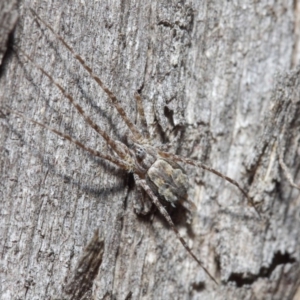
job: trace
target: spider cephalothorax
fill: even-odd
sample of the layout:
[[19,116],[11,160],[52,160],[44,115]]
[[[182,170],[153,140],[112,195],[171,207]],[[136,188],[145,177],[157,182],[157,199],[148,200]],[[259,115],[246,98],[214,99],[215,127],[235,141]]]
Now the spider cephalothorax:
[[138,128],[129,118],[113,93],[105,86],[101,80],[84,61],[65,41],[62,37],[58,34],[32,10],[31,10],[36,18],[55,34],[55,35],[74,56],[109,97],[113,105],[117,110],[131,132],[130,145],[128,146],[121,142],[113,139],[92,120],[78,103],[76,103],[71,95],[49,74],[42,68],[34,63],[31,57],[19,50],[38,69],[53,83],[78,111],[89,125],[99,134],[103,137],[113,152],[113,154],[103,153],[89,147],[68,135],[48,126],[23,116],[23,115],[8,108],[11,112],[18,114],[24,118],[41,126],[74,143],[83,149],[94,155],[106,160],[133,174],[137,187],[143,189],[166,220],[184,247],[215,283],[216,281],[188,246],[177,230],[165,207],[176,207],[181,204],[187,211],[187,222],[191,222],[191,211],[195,205],[187,199],[188,182],[188,178],[183,169],[177,162],[188,164],[207,170],[228,181],[237,187],[247,198],[250,204],[253,205],[252,201],[247,194],[236,181],[213,169],[197,161],[188,159],[168,152],[163,151],[153,146],[150,141],[150,136],[144,112],[141,98],[139,94],[135,95],[138,110],[141,122],[141,128]]
[[134,158],[135,165],[133,171],[143,178],[145,177],[145,175],[157,159],[157,153],[149,147],[140,145],[138,144],[133,144],[133,147],[132,154]]

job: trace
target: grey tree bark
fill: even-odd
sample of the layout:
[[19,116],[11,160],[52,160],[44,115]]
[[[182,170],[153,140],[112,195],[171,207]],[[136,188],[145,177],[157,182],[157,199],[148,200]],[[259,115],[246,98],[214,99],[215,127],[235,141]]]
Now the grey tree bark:
[[[299,1],[218,1],[57,1],[23,0],[18,2],[19,19],[13,38],[13,50],[8,50],[1,66],[0,81],[1,116],[0,139],[1,254],[0,289],[1,299],[68,299],[65,288],[81,258],[83,250],[98,229],[104,241],[102,264],[83,298],[104,299],[300,299],[299,277],[300,243],[300,194],[297,188],[300,183],[300,76]],[[5,107],[16,110],[31,118],[71,135],[98,151],[110,151],[105,143],[87,124],[50,81],[22,55],[21,49],[66,88],[95,121],[117,140],[126,141],[127,128],[105,94],[50,31],[37,23],[30,11],[30,6],[56,30],[88,63],[110,89],[114,92],[132,120],[139,123],[134,95],[137,90],[142,94],[147,120],[154,138],[163,144],[173,140],[171,149],[174,153],[202,161],[238,181],[253,199],[260,214],[260,219],[242,194],[233,186],[212,174],[185,165],[190,180],[189,197],[196,205],[192,226],[186,224],[179,209],[171,214],[175,224],[196,254],[219,282],[216,286],[184,249],[158,212],[146,217],[135,215],[133,208],[134,200],[140,196],[134,186],[132,176],[107,162],[95,158],[51,132],[8,112]]]
[[6,53],[9,36],[10,34],[13,30],[16,24],[18,18],[17,5],[17,1],[15,0],[11,0],[13,1],[1,1],[0,4],[0,65],[1,65],[4,54]]

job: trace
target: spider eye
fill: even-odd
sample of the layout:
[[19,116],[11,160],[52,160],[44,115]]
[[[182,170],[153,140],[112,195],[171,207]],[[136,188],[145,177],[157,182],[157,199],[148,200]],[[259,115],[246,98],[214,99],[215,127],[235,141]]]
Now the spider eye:
[[135,151],[136,155],[137,158],[141,160],[145,158],[146,154],[146,153],[143,147],[138,146]]

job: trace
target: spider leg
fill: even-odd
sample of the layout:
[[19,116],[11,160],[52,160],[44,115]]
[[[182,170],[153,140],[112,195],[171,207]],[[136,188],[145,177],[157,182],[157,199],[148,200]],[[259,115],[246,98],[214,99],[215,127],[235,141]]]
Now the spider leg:
[[288,167],[284,161],[285,146],[285,142],[284,144],[283,141],[282,137],[284,136],[286,129],[286,121],[283,127],[282,131],[280,135],[277,139],[278,141],[278,149],[279,161],[280,165],[283,170],[286,177],[291,186],[299,190],[300,190],[300,185],[298,185],[295,183],[291,174]]
[[122,159],[126,160],[130,159],[128,157],[129,150],[126,145],[120,142],[117,142],[114,140],[104,131],[93,121],[83,109],[80,105],[75,102],[73,97],[57,82],[54,79],[54,78],[41,67],[34,62],[31,57],[26,54],[25,52],[20,49],[18,50],[38,69],[46,76],[49,78],[49,79],[61,92],[77,110],[83,117],[88,124],[99,134],[103,137],[108,144]]
[[188,199],[184,199],[186,200],[182,201],[181,205],[183,206],[186,211],[187,220],[186,221],[187,224],[191,224],[193,219],[193,215],[195,215],[192,213],[197,211],[197,207],[196,206],[193,202]]
[[177,161],[185,163],[201,168],[210,172],[216,175],[229,182],[238,188],[247,199],[248,201],[248,205],[252,206],[255,210],[259,217],[261,218],[261,216],[259,212],[256,208],[252,199],[251,198],[244,190],[237,181],[208,166],[204,164],[194,160],[189,159],[173,154],[161,151],[158,151],[159,155],[165,158],[168,158]]
[[280,165],[283,170],[288,181],[291,186],[299,190],[300,190],[300,185],[297,185],[294,181],[290,172],[287,165],[285,164],[283,156],[283,151],[281,148],[279,151],[279,161]]
[[152,203],[145,193],[144,189],[139,185],[136,186],[137,197],[134,198],[134,210],[136,214],[141,215],[148,215],[152,209]]
[[119,104],[118,100],[114,94],[110,91],[108,87],[106,87],[100,78],[93,72],[92,68],[88,66],[83,58],[73,50],[71,46],[69,46],[65,40],[58,34],[57,34],[51,26],[39,17],[37,13],[32,9],[30,7],[30,10],[34,16],[50,30],[56,37],[71,53],[74,57],[85,69],[90,75],[109,97],[112,103],[117,110],[120,115],[132,133],[134,137],[137,141],[143,141],[144,137],[142,135],[139,131],[138,128],[130,119],[126,114],[124,110],[120,104]]
[[144,179],[140,179],[138,175],[134,173],[134,177],[137,185],[140,185],[146,192],[160,212],[166,220],[171,228],[172,229],[183,246],[194,259],[202,268],[211,279],[218,285],[217,281],[216,280],[203,265],[202,263],[196,256],[188,246],[185,240],[183,239],[178,230],[175,226],[171,218],[166,210],[155,195]]
[[145,117],[144,108],[142,102],[141,96],[140,95],[137,91],[134,96],[136,100],[138,112],[141,120],[142,130],[146,138],[147,139],[149,140],[150,139],[150,135],[147,122]]
[[107,160],[116,165],[126,170],[130,170],[131,166],[125,161],[123,161],[119,159],[118,158],[108,154],[104,154],[85,145],[79,141],[66,134],[59,131],[51,127],[27,117],[26,117],[22,114],[16,111],[12,110],[8,108],[5,108],[6,110],[21,117],[25,120],[29,122],[31,122],[40,126],[66,139],[75,144],[86,151],[97,157]]

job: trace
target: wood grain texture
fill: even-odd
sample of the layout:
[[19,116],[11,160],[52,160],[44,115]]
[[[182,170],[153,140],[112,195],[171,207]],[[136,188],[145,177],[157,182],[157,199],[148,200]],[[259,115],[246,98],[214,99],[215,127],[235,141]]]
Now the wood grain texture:
[[242,3],[214,1],[63,1],[19,1],[18,12],[20,16],[13,38],[15,52],[8,52],[1,67],[0,88],[0,105],[13,108],[38,121],[70,134],[89,146],[102,151],[108,151],[107,147],[49,80],[28,62],[17,50],[22,49],[66,88],[98,124],[115,138],[123,141],[127,129],[103,91],[97,86],[74,58],[44,26],[39,27],[29,10],[30,6],[62,36],[93,68],[95,72],[116,95],[132,120],[139,122],[134,94],[138,89],[143,99],[146,117],[152,133],[159,142],[166,143],[174,136],[178,137],[171,148],[177,154],[200,160],[240,182],[253,198],[262,216],[260,220],[237,189],[214,175],[190,166],[186,167],[190,182],[189,197],[197,206],[192,226],[185,224],[180,211],[175,211],[171,217],[195,253],[221,284],[216,286],[184,249],[158,213],[150,217],[137,216],[133,210],[134,199],[140,196],[133,187],[132,176],[108,163],[93,157],[52,133],[11,114],[1,114],[0,141],[0,207],[1,299],[62,299],[64,286],[96,229],[102,232],[105,244],[103,260],[89,294],[98,299],[299,299],[300,221],[300,192],[290,185],[279,163],[280,150],[295,182],[300,185],[300,121],[299,70],[296,66],[299,48],[293,46],[299,43],[295,27],[299,19],[297,1],[258,2],[246,1]]
[[1,65],[3,58],[3,57],[7,50],[7,46],[9,38],[9,37],[15,26],[18,18],[17,5],[17,0],[4,0],[0,2],[0,65]]

